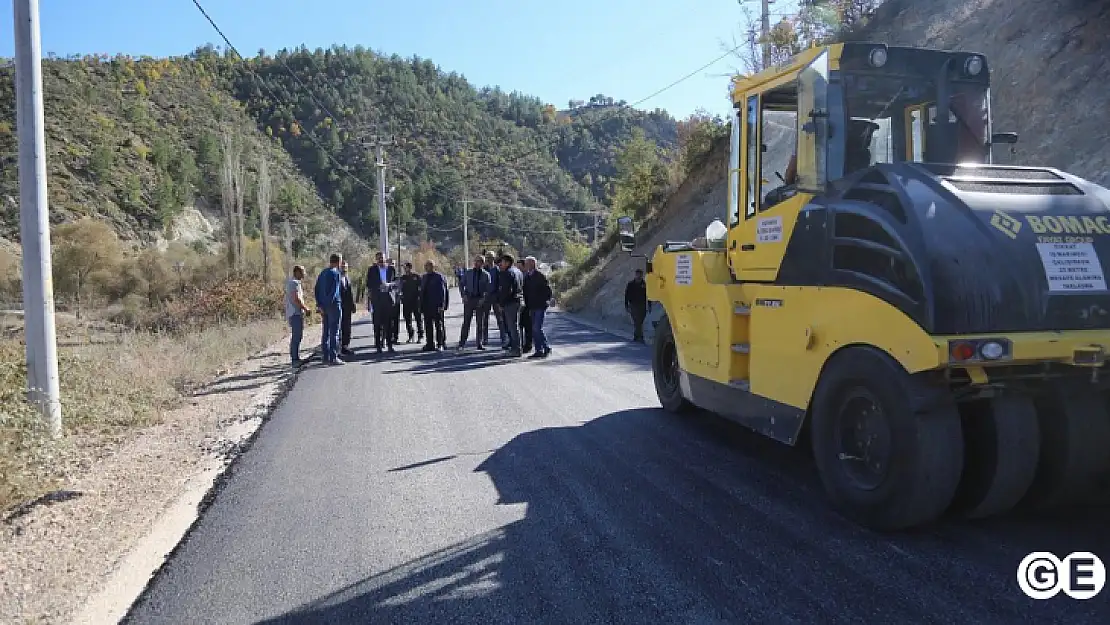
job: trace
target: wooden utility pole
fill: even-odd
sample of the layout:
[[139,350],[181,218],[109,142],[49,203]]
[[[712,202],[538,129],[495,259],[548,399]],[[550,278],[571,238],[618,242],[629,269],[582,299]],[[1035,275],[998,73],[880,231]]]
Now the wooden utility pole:
[[262,272],[263,284],[270,285],[270,249],[269,245],[270,231],[270,208],[271,186],[267,160],[264,155],[259,162],[257,201],[259,211],[261,231]]

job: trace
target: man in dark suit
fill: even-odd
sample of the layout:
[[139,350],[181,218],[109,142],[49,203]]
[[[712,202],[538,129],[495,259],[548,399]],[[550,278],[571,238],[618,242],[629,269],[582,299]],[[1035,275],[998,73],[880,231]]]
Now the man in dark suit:
[[442,274],[436,271],[434,263],[429,260],[424,265],[425,273],[421,278],[421,286],[419,294],[420,302],[420,307],[424,322],[427,341],[421,351],[434,351],[445,348],[446,335],[444,321],[444,314],[449,305],[449,289],[446,277]]
[[473,268],[464,272],[460,283],[463,295],[463,320],[458,347],[463,348],[468,338],[472,319],[475,318],[476,324],[475,342],[477,350],[484,350],[486,327],[488,323],[488,310],[484,313],[487,295],[490,289],[491,277],[485,268],[483,256],[475,256]]
[[546,313],[552,297],[552,291],[545,275],[538,270],[537,261],[535,257],[530,256],[525,259],[527,270],[524,286],[524,298],[532,319],[532,332],[534,352],[529,358],[545,358],[549,356],[551,351],[543,326]]
[[[532,348],[532,322],[531,315],[527,307],[527,303],[525,300],[520,310],[520,318],[519,323],[521,339],[522,344],[521,348],[523,352],[530,352]],[[520,270],[522,275],[527,276],[527,267],[525,259],[520,259],[516,261],[516,267]],[[525,277],[525,284],[528,282]]]
[[381,354],[383,347],[383,339],[390,353],[395,352],[392,327],[397,301],[394,269],[386,264],[383,252],[378,251],[375,255],[375,264],[368,269],[366,282],[368,295],[368,303],[372,313],[372,320],[374,327],[376,350]]
[[349,264],[345,259],[340,266],[340,289],[342,312],[340,329],[341,333],[341,346],[340,353],[345,356],[349,356],[353,354],[349,347],[351,341],[352,315],[356,306],[353,289],[349,275]]

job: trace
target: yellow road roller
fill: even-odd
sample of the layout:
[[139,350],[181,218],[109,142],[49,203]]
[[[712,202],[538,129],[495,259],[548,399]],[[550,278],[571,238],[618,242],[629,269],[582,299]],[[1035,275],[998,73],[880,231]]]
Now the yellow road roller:
[[[1110,481],[1110,418],[1106,404],[1107,350],[1110,346],[1110,295],[1101,261],[1110,258],[1110,190],[1055,168],[996,164],[994,149],[1017,141],[1017,134],[992,131],[989,64],[983,54],[845,42],[808,50],[779,66],[733,80],[728,206],[701,238],[658,246],[646,261],[647,293],[666,313],[656,324],[652,365],[659,401],[668,412],[708,409],[791,446],[806,440],[831,503],[843,514],[870,528],[889,531],[927,524],[948,513],[979,519],[1021,507],[1053,506],[1098,497]],[[634,251],[635,225],[624,217],[619,222],[622,250]]]

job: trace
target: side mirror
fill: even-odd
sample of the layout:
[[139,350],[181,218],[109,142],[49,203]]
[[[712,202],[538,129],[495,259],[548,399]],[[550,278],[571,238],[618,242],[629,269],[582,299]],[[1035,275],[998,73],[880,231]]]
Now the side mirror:
[[1016,144],[1018,141],[1018,134],[1013,132],[1006,132],[1004,133],[996,133],[992,134],[991,139],[992,144]]
[[635,247],[635,230],[632,218],[626,216],[618,217],[618,229],[621,248],[623,252],[632,252]]

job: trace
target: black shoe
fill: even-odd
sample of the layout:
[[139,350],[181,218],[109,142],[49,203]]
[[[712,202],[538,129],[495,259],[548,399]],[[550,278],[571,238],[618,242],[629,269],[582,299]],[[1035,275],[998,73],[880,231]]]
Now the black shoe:
[[476,346],[476,349],[480,351],[484,351],[486,349],[484,345],[480,345],[480,344]]
[[426,352],[432,352],[437,351],[436,347],[433,345],[424,345],[421,350],[421,351]]

